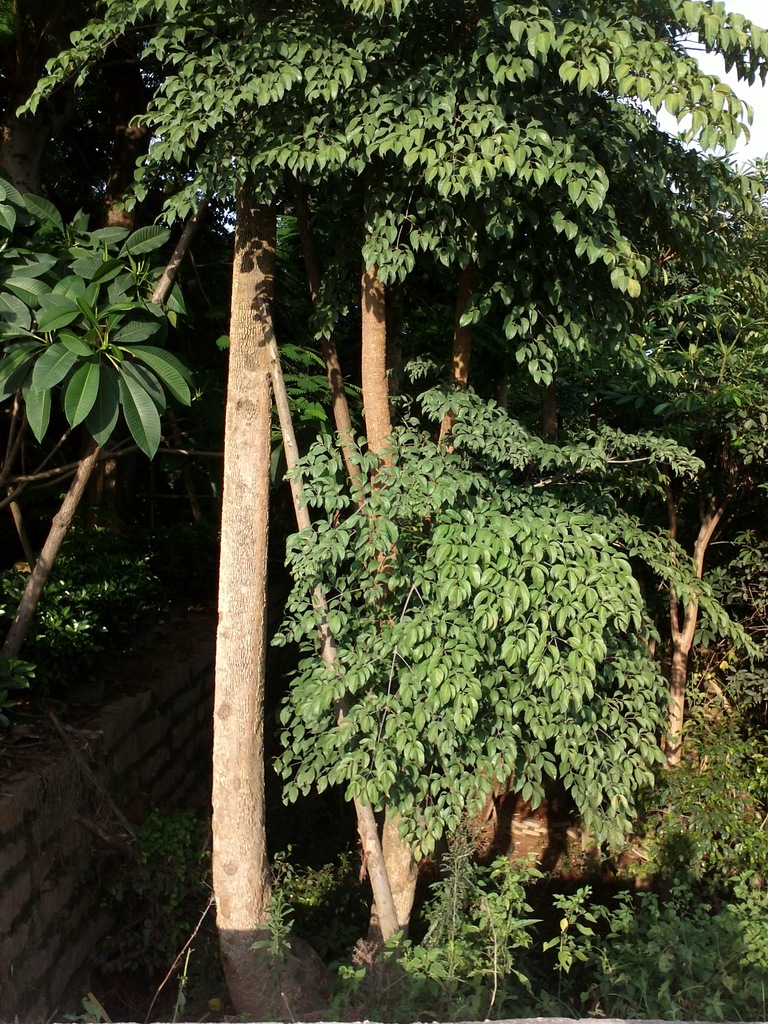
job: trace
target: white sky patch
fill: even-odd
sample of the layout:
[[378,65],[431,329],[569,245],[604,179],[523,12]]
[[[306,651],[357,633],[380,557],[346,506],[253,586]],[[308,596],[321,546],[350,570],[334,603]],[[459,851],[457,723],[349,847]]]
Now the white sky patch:
[[[753,119],[750,129],[750,139],[748,144],[742,137],[730,158],[741,164],[768,156],[768,85],[763,86],[758,78],[752,87],[748,83],[739,81],[734,71],[726,75],[723,60],[712,54],[697,51],[696,55],[705,74],[715,75],[732,87],[735,93],[753,108]],[[768,29],[768,0],[725,0],[727,11],[740,13],[760,27]],[[658,115],[661,126],[672,134],[677,132],[675,120],[663,111]]]

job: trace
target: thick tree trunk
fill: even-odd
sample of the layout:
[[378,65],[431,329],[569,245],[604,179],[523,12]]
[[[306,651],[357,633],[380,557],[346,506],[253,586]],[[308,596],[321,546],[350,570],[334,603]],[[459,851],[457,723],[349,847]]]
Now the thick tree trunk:
[[229,365],[226,408],[214,719],[213,780],[213,844],[212,871],[223,964],[230,994],[239,1014],[248,1013],[255,1019],[270,1019],[271,989],[265,968],[252,946],[266,931],[270,881],[266,844],[264,796],[264,708],[271,403],[266,335],[270,324],[275,260],[274,214],[270,209],[252,208],[244,194],[238,196],[231,307]]
[[376,267],[366,268],[362,276],[361,300],[362,334],[361,373],[366,433],[369,450],[384,457],[387,438],[392,431],[390,414],[387,372],[386,313],[385,288],[378,278]]
[[219,617],[216,652],[212,805],[212,871],[222,958],[229,992],[238,1014],[264,1020],[317,1012],[322,1006],[323,966],[305,943],[292,939],[290,956],[278,963],[253,944],[267,936],[270,875],[266,844],[264,794],[264,702],[266,651],[267,558],[269,510],[271,419],[270,363],[267,342],[271,331],[275,251],[275,214],[271,208],[252,207],[243,193],[238,196],[230,328],[230,349],[226,413],[219,591]]
[[[462,325],[461,320],[468,307],[474,287],[475,277],[475,264],[471,262],[461,270],[458,287],[455,315],[451,375],[451,383],[455,389],[462,390],[468,386],[472,343],[472,325]],[[450,412],[444,416],[440,431],[439,440],[441,444],[453,426],[455,418]]]
[[[418,864],[408,846],[400,838],[398,831],[399,816],[385,819],[382,833],[381,846],[387,876],[392,895],[396,929],[407,935],[415,897],[416,886],[418,878]],[[369,929],[369,939],[376,942],[386,941],[389,936],[387,932],[387,923],[380,911],[381,904],[376,900],[372,908]]]
[[7,174],[20,193],[39,194],[42,188],[41,177],[44,150],[51,131],[41,116],[26,115],[19,119],[14,111],[26,97],[11,97],[9,101],[9,109],[0,130],[0,166]]

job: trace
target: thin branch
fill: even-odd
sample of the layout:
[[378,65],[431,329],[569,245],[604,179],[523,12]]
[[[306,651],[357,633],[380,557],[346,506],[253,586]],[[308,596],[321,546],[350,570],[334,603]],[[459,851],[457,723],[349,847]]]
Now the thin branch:
[[145,1024],[149,1021],[153,1009],[158,997],[181,959],[194,940],[200,929],[204,920],[215,901],[215,895],[212,893],[209,898],[208,902],[195,927],[192,933],[174,960],[166,975],[156,990],[145,1017]]
[[179,268],[199,227],[209,201],[209,196],[204,196],[196,211],[188,218],[173,252],[156,286],[151,299],[152,302],[159,305],[164,303],[168,297],[178,274]]

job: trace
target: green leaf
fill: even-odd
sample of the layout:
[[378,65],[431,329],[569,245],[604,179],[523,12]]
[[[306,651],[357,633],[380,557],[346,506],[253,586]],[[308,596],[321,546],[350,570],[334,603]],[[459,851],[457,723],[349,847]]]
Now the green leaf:
[[40,391],[31,387],[24,390],[24,394],[27,418],[34,435],[40,443],[43,439],[49,426],[51,407],[51,390]]
[[2,193],[2,200],[13,204],[18,207],[24,206],[24,199],[22,195],[6,176],[6,172],[0,169],[0,189]]
[[157,375],[161,382],[176,399],[183,404],[189,405],[191,401],[191,395],[188,382],[189,378],[189,371],[176,357],[166,351],[155,346],[137,346],[132,347],[131,354],[136,358],[147,364]]
[[15,295],[0,295],[0,318],[7,323],[23,330],[29,330],[31,326],[32,320],[31,314],[28,308],[22,300]]
[[14,276],[4,281],[4,287],[10,291],[27,305],[36,308],[39,304],[41,296],[50,293],[50,286],[37,278],[25,276]]
[[131,379],[141,387],[153,401],[159,414],[163,413],[167,406],[167,398],[164,390],[156,375],[147,367],[139,363],[128,360],[124,360],[121,365],[121,373]]
[[162,324],[159,320],[136,319],[126,321],[111,337],[112,342],[118,345],[131,345],[145,340],[156,334],[162,328]]
[[86,343],[83,339],[72,332],[65,329],[59,332],[57,340],[76,356],[85,357],[93,356],[94,349]]
[[37,326],[40,331],[55,331],[70,324],[82,314],[75,300],[63,295],[54,294],[41,297],[41,309],[37,315]]
[[118,380],[120,400],[129,430],[138,447],[151,459],[157,451],[161,435],[161,422],[155,403],[142,386],[128,374],[120,373]]
[[22,386],[34,362],[35,343],[28,343],[23,347],[7,354],[0,362],[0,401],[3,401],[15,394]]
[[38,359],[35,365],[32,377],[32,387],[36,390],[48,390],[60,383],[78,361],[78,357],[63,343],[57,342],[46,349]]
[[17,212],[15,208],[9,204],[5,203],[0,203],[0,227],[4,228],[9,234],[13,232],[16,224]]
[[74,427],[83,421],[93,408],[99,390],[100,374],[99,358],[94,356],[78,368],[72,376],[67,385],[64,394],[64,411],[70,426]]
[[120,404],[119,399],[118,372],[110,363],[105,363],[100,368],[98,392],[93,406],[85,419],[85,425],[93,438],[99,445],[103,445],[110,437],[118,421]]
[[92,307],[86,300],[85,298],[78,296],[76,300],[77,305],[90,324],[98,331],[100,331],[100,323],[95,310]]
[[64,225],[60,213],[50,201],[42,197],[30,194],[27,194],[22,198],[27,210],[40,222],[55,227],[59,234],[64,235]]
[[130,235],[120,251],[120,255],[139,255],[151,252],[161,247],[168,239],[170,232],[165,228],[155,225],[150,225],[141,228]]
[[168,310],[186,317],[187,310],[180,287],[175,283],[165,304]]

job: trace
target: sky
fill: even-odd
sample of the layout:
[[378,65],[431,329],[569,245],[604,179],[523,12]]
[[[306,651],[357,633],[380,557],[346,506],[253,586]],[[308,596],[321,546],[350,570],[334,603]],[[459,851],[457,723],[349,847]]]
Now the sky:
[[[753,159],[765,157],[768,153],[768,85],[764,86],[758,80],[752,87],[738,81],[735,73],[725,75],[722,61],[706,54],[701,54],[700,63],[705,73],[718,75],[732,87],[739,97],[749,103],[754,112],[754,119],[750,129],[751,135],[749,144],[741,141],[732,155],[737,162],[742,163]],[[726,9],[743,15],[761,27],[768,29],[768,0],[726,0]]]

